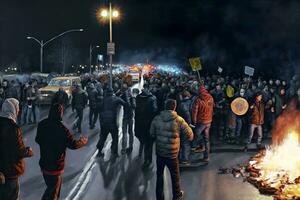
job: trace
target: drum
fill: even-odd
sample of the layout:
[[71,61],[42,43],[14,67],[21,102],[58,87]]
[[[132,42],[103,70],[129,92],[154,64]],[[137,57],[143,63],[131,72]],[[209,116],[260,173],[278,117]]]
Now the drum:
[[247,100],[241,97],[237,97],[239,98],[234,99],[231,104],[231,108],[232,112],[239,116],[246,114],[249,108],[249,104]]

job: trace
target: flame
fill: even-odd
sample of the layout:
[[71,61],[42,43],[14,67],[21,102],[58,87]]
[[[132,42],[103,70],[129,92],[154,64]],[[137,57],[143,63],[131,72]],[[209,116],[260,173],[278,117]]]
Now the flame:
[[247,180],[255,185],[262,191],[266,190],[276,195],[276,199],[300,199],[300,110],[296,109],[297,98],[289,102],[289,105],[282,115],[277,118],[272,131],[272,145],[267,147],[266,150],[259,153],[249,161],[248,169],[250,170],[250,178]]
[[300,176],[300,154],[299,135],[296,131],[291,131],[284,140],[281,145],[273,147],[268,147],[262,161],[257,165],[259,168],[263,169],[261,178],[264,180],[270,179],[277,176],[279,172],[283,172],[291,180],[293,180]]

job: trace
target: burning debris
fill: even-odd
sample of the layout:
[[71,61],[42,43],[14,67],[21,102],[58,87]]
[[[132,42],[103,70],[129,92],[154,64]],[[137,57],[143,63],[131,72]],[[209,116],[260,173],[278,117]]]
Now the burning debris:
[[273,130],[273,141],[272,146],[268,147],[264,150],[261,151],[254,156],[250,158],[249,162],[244,166],[240,166],[231,169],[221,168],[219,170],[219,174],[227,174],[232,173],[234,177],[242,177],[247,181],[257,187],[262,194],[274,195],[275,200],[287,200],[300,199],[300,147],[299,143],[300,135],[299,126],[300,128],[300,115],[299,110],[294,109],[292,103],[288,110],[281,116],[277,120]]

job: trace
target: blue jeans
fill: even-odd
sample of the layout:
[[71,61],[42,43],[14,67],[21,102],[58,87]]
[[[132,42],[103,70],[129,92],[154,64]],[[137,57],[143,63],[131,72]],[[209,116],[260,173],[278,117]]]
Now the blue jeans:
[[184,138],[182,138],[181,142],[181,146],[179,156],[180,161],[188,161],[189,159],[191,146],[191,142]]
[[[211,123],[207,124],[198,124],[195,129],[195,133],[193,143],[193,147],[196,147],[200,145],[201,144],[203,144],[205,149],[204,154],[204,158],[208,158],[210,149],[210,145],[209,136],[210,131]],[[200,139],[202,136],[202,140]]]
[[243,124],[242,118],[238,117],[236,117],[236,122],[235,133],[235,137],[237,137],[237,138],[241,136],[241,132]]
[[261,145],[262,137],[263,137],[262,133],[263,135],[262,130],[262,125],[260,125],[250,124],[249,135],[249,137],[247,143],[247,147],[251,142],[252,138],[254,134],[255,129],[259,130],[257,132],[258,134],[257,145]]
[[123,118],[122,127],[123,136],[122,141],[122,148],[124,151],[127,147],[127,143],[128,137],[129,134],[129,148],[133,148],[133,139],[134,141],[133,129],[134,119],[132,118]]
[[28,107],[28,106],[29,105],[25,104],[22,106],[22,123],[25,124],[27,123]]

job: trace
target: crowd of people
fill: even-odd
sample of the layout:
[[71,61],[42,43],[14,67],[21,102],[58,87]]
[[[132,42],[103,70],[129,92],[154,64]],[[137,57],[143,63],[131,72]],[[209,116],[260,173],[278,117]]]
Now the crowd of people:
[[[92,77],[83,80],[81,85],[75,85],[72,93],[71,110],[76,113],[77,120],[73,126],[74,131],[81,134],[84,108],[89,107],[89,129],[94,129],[99,122],[100,136],[97,144],[98,154],[100,158],[104,157],[103,148],[108,135],[111,134],[112,141],[111,150],[111,158],[119,157],[118,145],[120,108],[123,107],[122,124],[122,141],[120,153],[123,155],[132,153],[134,136],[140,141],[139,156],[144,161],[143,169],[148,169],[152,166],[153,144],[156,144],[156,152],[157,180],[156,195],[157,199],[164,199],[163,190],[163,169],[168,166],[172,179],[173,199],[183,199],[184,194],[180,187],[179,174],[179,166],[191,166],[190,153],[204,153],[201,162],[209,163],[210,157],[210,144],[217,146],[224,143],[241,145],[243,151],[247,151],[253,137],[257,131],[257,148],[262,148],[263,139],[270,137],[272,126],[278,116],[287,108],[289,100],[295,96],[300,103],[300,81],[296,75],[290,81],[284,80],[265,80],[261,78],[254,79],[249,77],[241,78],[234,78],[227,76],[216,75],[201,77],[190,74],[147,73],[143,77],[142,91],[136,88],[132,89],[132,84],[125,73],[113,76],[113,88],[109,87],[107,78],[96,79]],[[38,104],[39,94],[36,82],[25,83],[22,87],[19,83],[5,81],[0,89],[0,95],[2,107],[0,124],[9,122],[13,128],[7,130],[5,126],[0,125],[0,156],[6,155],[0,165],[0,171],[6,177],[7,183],[5,187],[0,185],[0,197],[8,197],[4,199],[17,199],[18,193],[18,178],[24,171],[24,165],[22,159],[33,155],[32,150],[23,144],[21,130],[17,124],[35,123],[39,120],[36,114],[36,108]],[[59,199],[61,184],[61,178],[64,170],[65,148],[77,149],[88,143],[87,137],[81,137],[76,141],[69,130],[63,125],[62,120],[63,113],[68,105],[69,99],[66,92],[61,87],[53,98],[48,118],[38,123],[36,141],[40,146],[41,152],[40,165],[47,188],[42,199]],[[249,111],[243,115],[237,115],[230,109],[231,102],[238,97],[242,97],[249,103]],[[14,147],[5,141],[13,141],[14,137],[18,138],[18,145]],[[6,152],[13,152],[15,155],[7,156]],[[52,134],[44,134],[50,130]],[[9,191],[12,193],[6,193],[2,191]],[[56,137],[50,136],[55,133]]]
[[19,102],[20,109],[19,113],[17,117],[17,124],[19,125],[36,124],[38,121],[38,116],[39,94],[40,96],[38,88],[41,87],[37,80],[31,80],[25,83],[21,83],[21,82],[17,80],[13,80],[9,81],[5,80],[1,83],[0,88],[0,106],[3,106],[2,105],[5,100],[5,99],[12,98],[17,99]]

